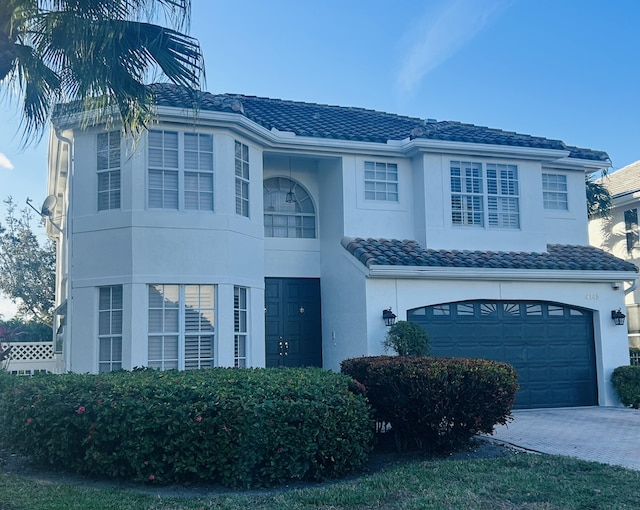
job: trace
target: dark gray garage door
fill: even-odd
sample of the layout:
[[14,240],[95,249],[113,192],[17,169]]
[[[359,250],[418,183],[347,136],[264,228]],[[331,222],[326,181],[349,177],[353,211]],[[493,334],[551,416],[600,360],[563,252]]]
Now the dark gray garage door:
[[597,387],[592,315],[591,311],[554,303],[531,301],[467,301],[430,306],[408,311],[408,320],[419,324],[429,333],[432,355],[439,356],[483,358],[511,363],[517,371],[520,388],[516,398],[515,408],[562,407],[597,405]]

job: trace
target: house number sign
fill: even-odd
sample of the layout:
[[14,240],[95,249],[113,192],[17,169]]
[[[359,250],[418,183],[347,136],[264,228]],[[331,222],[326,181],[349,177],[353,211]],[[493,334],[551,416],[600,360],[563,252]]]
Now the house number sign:
[[597,300],[599,299],[599,295],[596,293],[587,293],[585,296],[586,300],[593,301]]

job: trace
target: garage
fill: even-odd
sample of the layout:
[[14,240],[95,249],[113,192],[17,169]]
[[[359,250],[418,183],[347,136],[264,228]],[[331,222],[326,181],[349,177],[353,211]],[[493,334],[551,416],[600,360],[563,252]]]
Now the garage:
[[440,304],[409,310],[407,319],[422,326],[430,337],[431,353],[436,356],[481,358],[507,362],[516,368],[520,388],[516,397],[515,408],[528,408],[588,406],[598,404],[592,311],[556,303],[537,301],[517,301],[477,300]]

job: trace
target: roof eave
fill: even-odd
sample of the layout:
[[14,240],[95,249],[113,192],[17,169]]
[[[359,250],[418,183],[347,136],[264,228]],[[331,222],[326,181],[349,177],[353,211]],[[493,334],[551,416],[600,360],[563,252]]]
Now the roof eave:
[[452,280],[509,281],[596,282],[608,282],[635,281],[639,279],[640,273],[629,271],[560,270],[499,268],[472,268],[415,266],[371,265],[368,269],[367,277],[376,278]]
[[572,158],[566,157],[553,162],[553,167],[561,169],[574,169],[578,167],[584,170],[584,172],[589,174],[607,169],[611,167],[611,160],[596,160],[571,157]]
[[485,144],[468,142],[437,140],[421,138],[420,139],[406,140],[402,147],[404,152],[420,151],[421,152],[441,152],[467,154],[472,153],[479,156],[517,157],[519,159],[532,159],[540,161],[556,161],[568,157],[570,153],[568,150],[550,149],[534,147],[527,147],[511,145],[491,144]]

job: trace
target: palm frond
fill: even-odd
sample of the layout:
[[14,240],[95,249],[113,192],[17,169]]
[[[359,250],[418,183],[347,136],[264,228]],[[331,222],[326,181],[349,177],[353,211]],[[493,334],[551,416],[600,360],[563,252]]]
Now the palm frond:
[[23,118],[21,127],[23,132],[23,144],[29,139],[39,140],[45,132],[52,109],[55,104],[60,98],[60,81],[58,76],[55,72],[45,65],[31,47],[17,44],[15,46],[17,57],[14,68],[9,76],[15,76],[15,82],[22,95]]

